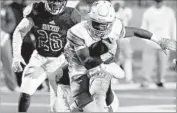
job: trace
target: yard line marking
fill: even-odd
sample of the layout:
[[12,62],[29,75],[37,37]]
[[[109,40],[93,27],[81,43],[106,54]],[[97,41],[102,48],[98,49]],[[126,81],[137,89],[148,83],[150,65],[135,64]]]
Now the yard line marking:
[[[50,105],[48,104],[37,103],[33,103],[29,106],[36,107],[50,107]],[[10,102],[11,103],[7,102],[2,102],[1,104],[0,102],[0,106],[18,106],[18,103],[14,103]]]
[[[140,105],[136,106],[128,106],[122,107],[122,106],[118,108],[117,112],[176,112],[176,105]],[[45,107],[49,108],[50,106],[47,104],[38,103],[35,103],[30,105],[32,107]],[[4,103],[6,102],[0,104],[1,107],[5,106],[14,107],[12,106],[16,107],[18,104],[19,103]]]
[[166,97],[162,96],[158,96],[146,95],[136,95],[128,94],[124,94],[120,95],[122,94],[118,94],[116,95],[120,98],[135,98],[146,99],[150,99],[163,100],[174,100],[177,98],[175,97],[170,97],[164,96]]
[[116,111],[118,112],[176,112],[176,105],[141,105],[140,106],[136,106],[122,107],[118,107],[120,108]]
[[155,108],[161,108],[159,107],[168,108],[170,107],[171,108],[176,108],[176,105],[173,104],[169,105],[171,104],[167,105],[142,105],[130,106],[120,107],[123,108],[132,108],[139,107],[144,108],[142,107]]

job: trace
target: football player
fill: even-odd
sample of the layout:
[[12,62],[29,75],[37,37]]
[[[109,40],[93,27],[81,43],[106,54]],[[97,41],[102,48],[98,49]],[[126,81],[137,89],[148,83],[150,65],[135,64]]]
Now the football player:
[[[24,17],[16,28],[13,35],[13,61],[12,66],[15,72],[19,72],[23,70],[23,66],[25,63],[21,55],[21,47],[23,40],[24,36],[30,31],[34,33],[36,40],[36,48],[32,54],[29,63],[25,67],[23,74],[21,88],[20,87],[21,92],[18,109],[19,112],[25,112],[28,110],[30,103],[30,99],[40,84],[48,77],[51,86],[50,90],[51,94],[51,109],[53,112],[53,109],[58,112],[62,112],[69,111],[69,106],[66,101],[67,91],[69,90],[67,85],[65,86],[67,82],[65,81],[70,79],[66,79],[65,74],[63,80],[62,77],[63,73],[67,73],[63,71],[68,69],[66,69],[67,62],[64,57],[63,52],[66,41],[67,30],[77,23],[81,21],[81,16],[79,12],[74,8],[66,7],[67,0],[47,0],[43,2],[36,2],[29,5],[25,8],[24,13]],[[56,80],[56,75],[59,75],[58,79],[62,78],[57,88]],[[61,104],[58,106],[56,105]]]
[[[88,14],[89,18],[88,20],[80,22],[80,23],[74,26],[68,31],[67,36],[68,41],[65,48],[65,54],[67,59],[69,63],[69,72],[72,96],[74,97],[74,101],[78,108],[88,112],[96,112],[94,111],[106,112],[109,110],[107,100],[111,100],[112,97],[114,101],[114,95],[107,95],[107,93],[112,94],[114,93],[110,93],[111,89],[110,84],[112,76],[119,78],[121,73],[115,71],[120,70],[120,67],[113,62],[115,57],[117,48],[116,41],[122,38],[127,37],[131,37],[136,36],[140,38],[149,40],[153,41],[161,46],[164,51],[167,49],[174,50],[176,49],[176,43],[172,40],[168,40],[158,37],[151,33],[145,30],[132,27],[125,27],[121,21],[115,17],[115,12],[113,7],[110,2],[106,1],[98,1],[93,3],[90,13]],[[91,100],[93,96],[93,101]]]

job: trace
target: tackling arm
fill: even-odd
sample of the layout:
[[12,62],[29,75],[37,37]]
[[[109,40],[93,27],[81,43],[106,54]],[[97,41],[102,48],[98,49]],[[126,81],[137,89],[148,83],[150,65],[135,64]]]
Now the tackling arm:
[[132,27],[125,27],[125,32],[126,30],[124,38],[136,36],[140,38],[147,39],[149,39],[150,40],[153,35],[152,33],[146,30],[138,28]]
[[125,37],[124,35],[125,39],[127,37],[131,37],[136,36],[140,38],[151,40],[155,42],[161,46],[162,50],[164,50],[165,53],[165,50],[168,50],[166,49],[176,51],[177,42],[175,40],[169,39],[158,37],[157,37],[153,34],[150,32],[146,30],[132,27],[125,27]]

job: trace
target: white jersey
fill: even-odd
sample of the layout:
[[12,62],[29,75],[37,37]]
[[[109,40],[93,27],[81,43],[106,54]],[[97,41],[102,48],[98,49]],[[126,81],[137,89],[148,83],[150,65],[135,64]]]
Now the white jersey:
[[[89,31],[89,27],[87,21],[84,21],[76,25],[69,30],[67,35],[68,43],[66,46],[66,50],[69,52],[68,57],[70,57],[66,59],[69,59],[69,71],[71,75],[80,74],[85,74],[87,70],[85,68],[81,63],[75,53],[76,49],[77,48],[85,46],[85,47],[89,47],[93,44],[101,40],[100,38],[97,39],[92,36]],[[106,38],[110,37],[115,39],[116,40],[120,39],[120,38],[124,37],[125,33],[125,29],[121,20],[118,19],[117,18],[113,24],[112,29],[108,35],[104,36],[103,39]]]

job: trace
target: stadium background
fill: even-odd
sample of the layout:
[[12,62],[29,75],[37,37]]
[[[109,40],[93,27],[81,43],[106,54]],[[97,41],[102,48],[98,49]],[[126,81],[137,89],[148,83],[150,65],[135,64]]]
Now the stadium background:
[[[165,89],[147,89],[139,88],[137,84],[132,84],[130,85],[124,84],[124,80],[121,80],[121,83],[119,87],[115,85],[116,92],[118,96],[120,99],[120,105],[122,109],[119,110],[122,111],[129,111],[127,112],[136,111],[164,111],[168,112],[173,111],[173,113],[176,109],[176,81],[177,75],[173,68],[172,59],[176,57],[175,53],[171,53],[169,64],[171,64],[168,73],[165,77],[165,79],[168,85]],[[143,48],[147,46],[142,40],[134,38],[135,39],[131,39],[131,46],[133,49],[133,77],[135,82],[140,82],[142,78],[141,64]],[[131,8],[133,12],[133,16],[131,21],[129,26],[140,27],[144,11],[152,4],[152,0],[126,0],[126,6],[130,7]],[[0,95],[0,112],[4,113],[9,112],[17,111],[18,93],[11,93],[1,92]],[[40,92],[39,92],[33,97],[31,109],[30,107],[29,111],[32,112],[46,112],[50,109],[48,109],[49,97],[48,93]],[[174,11],[177,11],[177,1],[175,0],[165,0],[166,5],[167,5],[174,9]],[[1,73],[0,79],[1,79],[0,83],[0,87],[4,87],[3,80],[3,76]],[[90,3],[95,0],[89,0],[89,4]],[[27,4],[31,2],[31,0],[28,0]],[[2,3],[4,1],[3,0],[0,2]]]

